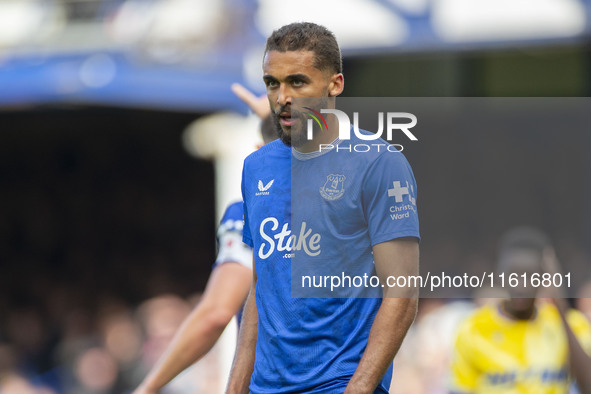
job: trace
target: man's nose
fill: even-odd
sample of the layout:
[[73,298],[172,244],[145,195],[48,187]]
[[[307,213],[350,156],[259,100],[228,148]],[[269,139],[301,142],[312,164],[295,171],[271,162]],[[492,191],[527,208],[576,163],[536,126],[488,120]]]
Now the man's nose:
[[277,102],[280,106],[284,106],[288,104],[291,104],[291,93],[289,88],[290,87],[284,84],[281,84],[279,89],[279,93],[277,98]]

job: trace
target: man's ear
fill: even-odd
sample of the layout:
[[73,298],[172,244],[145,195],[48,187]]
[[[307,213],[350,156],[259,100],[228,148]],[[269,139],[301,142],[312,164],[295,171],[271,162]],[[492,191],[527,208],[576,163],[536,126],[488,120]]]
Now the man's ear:
[[328,92],[329,97],[333,97],[337,96],[341,94],[344,88],[344,78],[342,73],[337,73],[339,74],[334,74],[331,78],[329,85]]

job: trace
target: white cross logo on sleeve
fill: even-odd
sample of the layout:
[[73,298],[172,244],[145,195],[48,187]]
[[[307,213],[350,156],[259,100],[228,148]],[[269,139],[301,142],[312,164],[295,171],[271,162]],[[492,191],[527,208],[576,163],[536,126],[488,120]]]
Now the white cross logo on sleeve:
[[396,202],[402,202],[403,200],[403,196],[405,195],[409,195],[409,190],[408,186],[404,187],[401,187],[400,182],[401,181],[394,181],[393,183],[393,187],[392,189],[388,189],[388,196],[390,197],[394,196]]

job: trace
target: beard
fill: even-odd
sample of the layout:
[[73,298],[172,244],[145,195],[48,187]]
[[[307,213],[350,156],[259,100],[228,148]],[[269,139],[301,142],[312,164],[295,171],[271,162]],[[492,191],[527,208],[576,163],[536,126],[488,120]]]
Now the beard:
[[[290,147],[297,147],[301,146],[308,141],[306,138],[306,131],[304,128],[306,121],[305,117],[299,111],[293,111],[290,104],[285,106],[281,106],[272,118],[274,127],[281,141],[286,145]],[[281,117],[278,115],[283,112],[290,112],[292,121],[295,120],[295,124],[291,126],[282,125],[280,121]]]
[[280,140],[287,146],[291,147],[291,132],[285,132],[282,127],[280,123],[279,116],[274,114],[272,117],[273,122],[273,126]]
[[[306,131],[303,126],[306,120],[301,117],[295,126],[282,126],[279,120],[279,116],[273,116],[273,124],[276,131],[278,135],[280,140],[287,146],[296,148],[301,146],[309,141],[306,137]],[[292,119],[294,115],[292,112]]]
[[[307,123],[308,117],[300,111],[294,109],[291,104],[287,104],[287,105],[279,107],[272,118],[274,127],[275,128],[280,140],[287,146],[297,148],[310,141],[307,137]],[[305,101],[306,105],[298,105],[298,108],[306,106],[314,108],[318,113],[321,109],[328,108],[328,97],[324,97],[320,98],[311,98]],[[291,115],[291,119],[295,121],[292,126],[285,126],[281,124],[279,115],[283,112],[289,112]],[[313,133],[319,132],[314,123],[313,128]]]

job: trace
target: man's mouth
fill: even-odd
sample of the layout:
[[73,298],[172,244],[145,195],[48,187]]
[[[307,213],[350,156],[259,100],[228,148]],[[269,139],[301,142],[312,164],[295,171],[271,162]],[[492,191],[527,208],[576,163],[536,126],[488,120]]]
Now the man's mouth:
[[291,127],[295,122],[296,118],[292,118],[290,113],[289,113],[284,112],[279,114],[279,118],[281,125],[288,127]]

